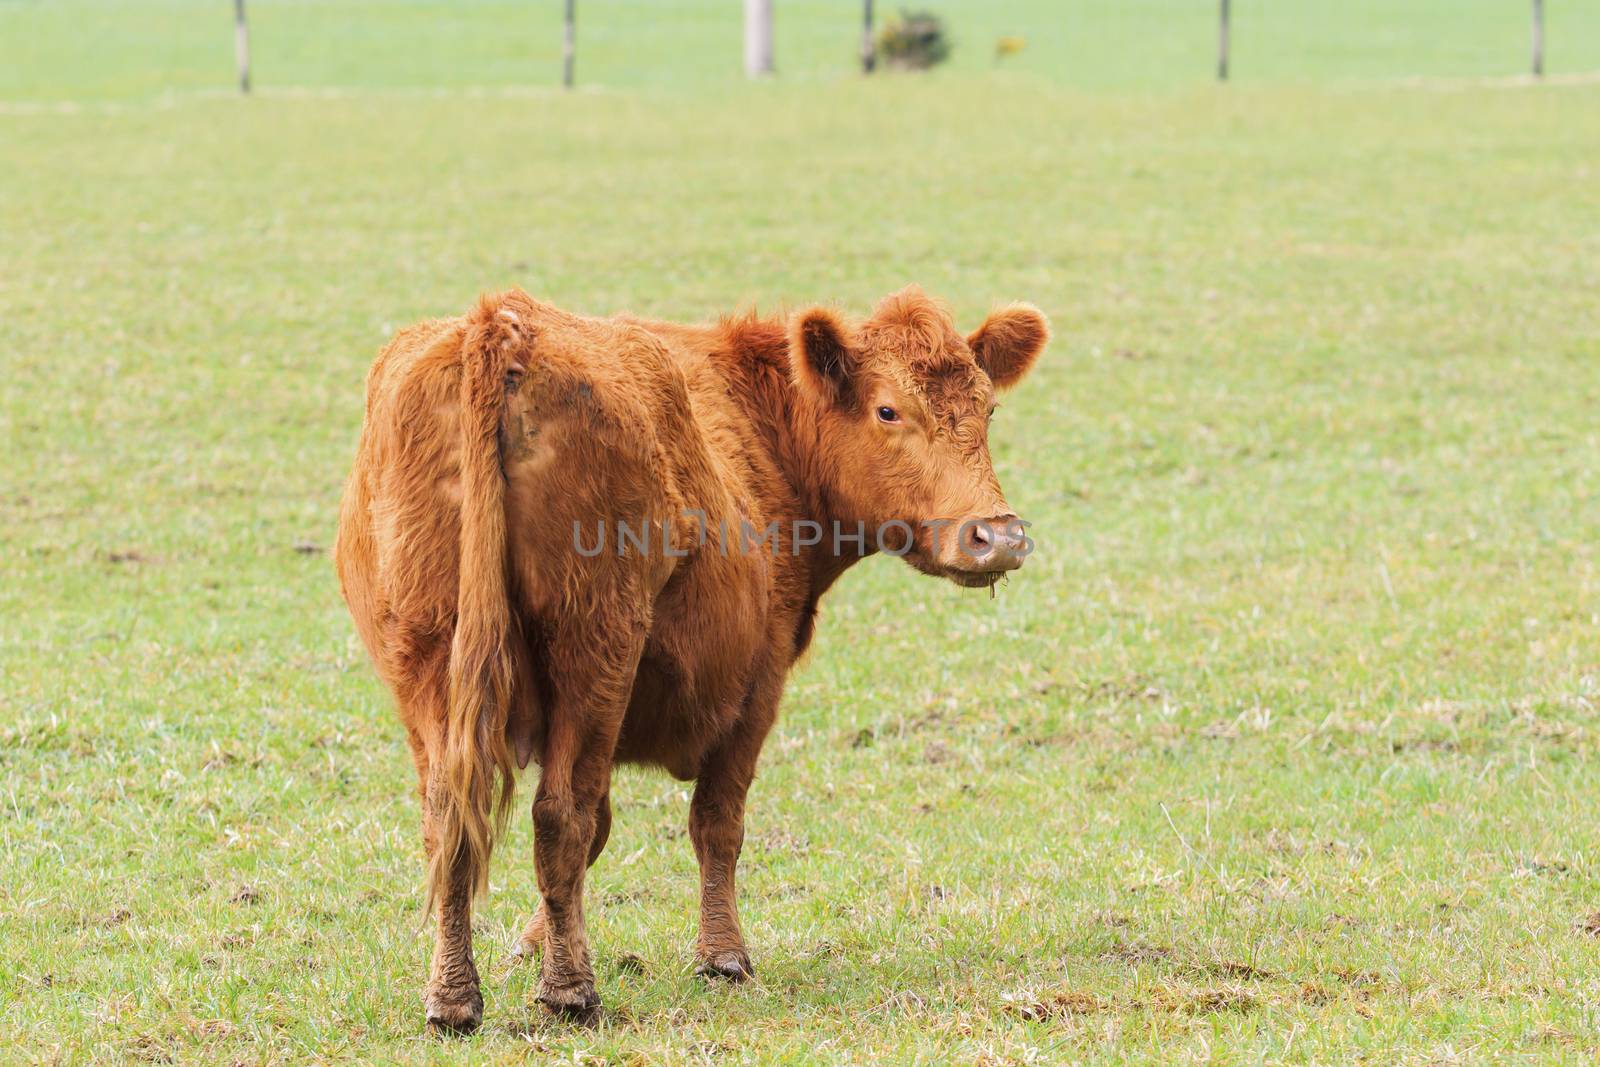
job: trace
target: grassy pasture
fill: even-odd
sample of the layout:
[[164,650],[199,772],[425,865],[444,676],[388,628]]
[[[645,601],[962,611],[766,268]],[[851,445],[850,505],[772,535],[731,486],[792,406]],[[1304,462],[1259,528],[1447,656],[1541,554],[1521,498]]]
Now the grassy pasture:
[[[1317,45],[1252,72],[1242,11],[1238,86],[1207,86],[1209,12],[1148,3],[1093,15],[1152,48],[1131,66],[1026,20],[1031,50],[998,76],[974,49],[936,77],[856,81],[828,58],[835,29],[819,4],[784,4],[785,80],[753,88],[685,51],[724,38],[715,63],[734,64],[737,24],[585,1],[585,71],[611,88],[577,95],[408,91],[524,82],[513,41],[481,32],[497,6],[256,4],[261,82],[352,91],[229,99],[225,14],[188,4],[0,6],[0,192],[0,1060],[167,1062],[1145,1062],[1590,1062],[1600,1050],[1600,562],[1600,85],[1391,84],[1404,74],[1479,75],[1520,69],[1523,44],[1440,2],[1359,8],[1398,27],[1353,63],[1330,15],[1265,16]],[[1041,549],[993,602],[874,559],[832,593],[753,792],[741,890],[759,985],[709,988],[689,976],[695,882],[683,786],[650,772],[621,774],[613,839],[588,881],[592,934],[607,1017],[594,1031],[550,1022],[531,1006],[535,971],[501,959],[535,898],[529,826],[516,818],[477,921],[487,1023],[471,1040],[441,1043],[420,1033],[420,844],[405,743],[351,631],[325,556],[370,358],[392,328],[511,283],[571,308],[699,319],[741,304],[830,300],[858,310],[912,278],[946,297],[967,324],[998,299],[1031,298],[1053,315],[1058,341],[995,422],[996,464]],[[963,40],[981,41],[1002,15],[952,3]],[[660,41],[672,64],[629,67],[638,41]],[[1591,51],[1596,26],[1553,4]]]

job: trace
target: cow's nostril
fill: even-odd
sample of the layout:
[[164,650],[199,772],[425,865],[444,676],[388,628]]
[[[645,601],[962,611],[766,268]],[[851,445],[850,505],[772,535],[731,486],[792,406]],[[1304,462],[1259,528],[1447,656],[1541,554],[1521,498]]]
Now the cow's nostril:
[[974,520],[965,524],[962,531],[962,546],[970,556],[975,558],[985,556],[993,547],[993,536],[986,522]]

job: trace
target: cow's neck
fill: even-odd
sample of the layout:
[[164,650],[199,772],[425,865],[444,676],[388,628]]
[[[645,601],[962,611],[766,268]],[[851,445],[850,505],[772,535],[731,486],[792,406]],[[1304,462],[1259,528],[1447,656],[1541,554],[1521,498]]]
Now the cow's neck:
[[873,552],[873,530],[866,530],[866,553],[846,552],[835,552],[832,534],[839,528],[852,535],[857,531],[856,521],[841,508],[829,489],[835,474],[825,466],[826,451],[818,438],[822,422],[808,398],[799,395],[790,376],[786,336],[778,324],[761,324],[769,329],[746,334],[742,339],[738,370],[744,387],[732,389],[756,431],[772,464],[783,478],[795,505],[795,514],[768,517],[784,524],[785,535],[804,519],[818,523],[823,531],[821,543],[801,549],[800,557],[806,566],[812,599],[820,596],[852,565]]

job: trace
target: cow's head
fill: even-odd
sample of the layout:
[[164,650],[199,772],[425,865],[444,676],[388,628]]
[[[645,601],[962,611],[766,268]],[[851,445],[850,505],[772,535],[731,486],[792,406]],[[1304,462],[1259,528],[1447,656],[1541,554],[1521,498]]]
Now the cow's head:
[[801,312],[793,321],[791,350],[795,383],[815,401],[822,472],[831,502],[848,522],[864,522],[885,550],[898,553],[910,535],[906,559],[922,571],[968,586],[990,585],[1000,574],[1020,567],[1030,545],[1018,517],[1004,499],[989,454],[987,435],[997,390],[1010,387],[1028,371],[1050,338],[1047,320],[1035,307],[1019,303],[996,311],[966,338],[957,332],[946,309],[913,286],[884,299],[865,323],[851,324],[824,307]]

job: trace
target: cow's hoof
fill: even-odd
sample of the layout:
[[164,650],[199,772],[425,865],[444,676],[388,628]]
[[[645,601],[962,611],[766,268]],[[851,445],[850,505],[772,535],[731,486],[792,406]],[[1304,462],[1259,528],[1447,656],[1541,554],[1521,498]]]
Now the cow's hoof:
[[470,990],[430,991],[425,998],[425,1009],[428,1026],[434,1030],[458,1034],[472,1033],[482,1021],[483,1003],[481,994],[477,989]]
[[600,1002],[592,981],[558,985],[541,979],[536,998],[547,1009],[553,1013],[580,1022],[593,1022],[599,1018]]
[[510,954],[513,961],[523,961],[537,958],[542,952],[545,931],[542,904],[535,912],[513,947]]
[[701,958],[694,972],[699,976],[709,978],[724,978],[737,982],[745,981],[754,977],[755,971],[748,955],[744,950],[731,950],[717,953]]

